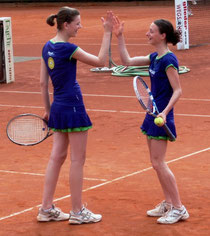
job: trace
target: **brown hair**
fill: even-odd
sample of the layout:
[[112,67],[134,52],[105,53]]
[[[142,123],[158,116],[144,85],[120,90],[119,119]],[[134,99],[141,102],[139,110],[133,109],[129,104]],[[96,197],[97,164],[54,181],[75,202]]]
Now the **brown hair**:
[[159,20],[154,21],[154,25],[155,24],[158,26],[159,30],[159,31],[161,34],[165,33],[166,35],[166,42],[169,43],[173,43],[171,44],[176,45],[180,40],[180,32],[178,30],[174,30],[174,28],[172,24],[168,21],[163,19],[159,19]]
[[48,17],[46,21],[50,26],[54,26],[55,24],[55,17],[57,21],[57,29],[60,30],[62,29],[62,26],[64,22],[70,23],[76,18],[74,17],[80,15],[80,12],[76,9],[68,7],[62,7],[57,14],[53,14]]

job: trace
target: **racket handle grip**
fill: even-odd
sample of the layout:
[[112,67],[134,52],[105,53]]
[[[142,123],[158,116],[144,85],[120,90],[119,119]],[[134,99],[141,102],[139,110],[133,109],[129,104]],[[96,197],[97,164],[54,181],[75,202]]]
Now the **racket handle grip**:
[[170,140],[171,141],[175,141],[176,138],[175,137],[166,124],[165,123],[163,127]]

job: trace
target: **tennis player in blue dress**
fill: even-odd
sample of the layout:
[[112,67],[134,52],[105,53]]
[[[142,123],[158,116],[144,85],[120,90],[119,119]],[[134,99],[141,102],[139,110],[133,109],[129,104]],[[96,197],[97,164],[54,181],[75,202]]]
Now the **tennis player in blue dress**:
[[[45,113],[44,118],[48,120],[48,126],[54,131],[52,152],[47,166],[45,178],[44,189],[42,204],[37,217],[38,221],[46,222],[53,220],[55,221],[68,220],[70,224],[94,223],[99,222],[103,217],[99,214],[95,214],[89,210],[82,203],[83,168],[85,162],[88,131],[92,126],[91,121],[86,111],[80,87],[76,79],[77,62],[78,60],[84,63],[95,66],[104,66],[106,62],[108,54],[112,28],[112,22],[113,16],[112,12],[108,11],[105,19],[101,18],[104,29],[104,34],[100,50],[98,56],[95,56],[86,52],[76,45],[70,42],[69,39],[76,36],[77,32],[81,27],[81,20],[79,10],[67,7],[62,7],[57,14],[52,15],[47,18],[47,22],[50,26],[54,26],[56,19],[57,31],[56,36],[50,40],[44,45],[42,53],[40,78],[41,88],[45,109]],[[53,199],[61,167],[67,156],[67,152],[69,144],[71,153],[70,180],[71,203],[72,209],[69,214],[63,212],[53,204]],[[50,77],[54,89],[52,105],[50,102],[48,87]]]
[[[178,69],[178,61],[175,55],[168,49],[168,43],[175,45],[179,42],[180,36],[178,31],[174,30],[173,26],[169,21],[162,19],[154,21],[150,26],[149,30],[146,35],[150,44],[155,47],[155,52],[145,56],[130,57],[126,47],[123,33],[124,27],[124,22],[119,21],[118,17],[114,17],[114,26],[113,30],[117,36],[120,55],[122,63],[127,66],[136,66],[149,65],[149,72],[151,83],[151,92],[152,92],[157,106],[160,113],[158,116],[162,117],[165,122],[171,130],[176,138],[176,130],[174,120],[174,114],[173,107],[180,97],[182,92],[179,80]],[[152,165],[157,174],[160,183],[164,194],[165,199],[153,209],[147,211],[147,215],[150,216],[159,217],[157,222],[163,224],[172,224],[190,217],[185,207],[181,202],[175,177],[165,161],[165,159],[167,144],[169,138],[162,127],[159,127],[154,124],[154,117],[147,114],[141,126],[141,130],[146,136]]]
[[[168,51],[163,56],[159,57],[157,51],[149,55],[150,60],[149,73],[151,81],[151,91],[155,100],[157,106],[159,111],[163,111],[168,104],[172,96],[173,92],[171,85],[166,72],[169,67],[173,67],[177,72],[179,68],[178,61],[176,57],[172,52]],[[145,119],[141,127],[143,133],[145,133],[149,138],[158,139],[156,140],[162,139],[167,140],[170,138],[166,134],[163,128],[158,127],[154,122],[154,117],[148,114],[147,114]],[[174,120],[174,113],[173,108],[168,112],[166,121],[169,128],[172,132],[176,138],[176,132]]]

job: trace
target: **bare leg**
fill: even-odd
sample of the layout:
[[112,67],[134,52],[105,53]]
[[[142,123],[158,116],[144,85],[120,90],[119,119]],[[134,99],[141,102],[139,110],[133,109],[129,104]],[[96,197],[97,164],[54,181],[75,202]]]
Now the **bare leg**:
[[87,143],[88,131],[83,131],[85,132],[75,132],[69,133],[70,145],[71,153],[71,157],[70,178],[70,187],[71,193],[72,209],[74,212],[78,212],[81,210],[82,206],[82,197],[83,177],[83,169],[85,161],[86,155],[86,147]]
[[173,206],[178,208],[182,206],[175,177],[165,162],[165,157],[167,145],[167,141],[162,140],[148,139],[148,145],[150,152],[150,156],[152,165],[156,172],[163,190],[165,197],[166,202],[171,203],[172,203]]
[[68,141],[68,135],[67,133],[55,132],[53,136],[53,146],[49,162],[46,171],[44,189],[42,205],[42,209],[48,209],[52,207],[53,198],[55,190],[59,175],[61,167],[65,160],[67,155]]

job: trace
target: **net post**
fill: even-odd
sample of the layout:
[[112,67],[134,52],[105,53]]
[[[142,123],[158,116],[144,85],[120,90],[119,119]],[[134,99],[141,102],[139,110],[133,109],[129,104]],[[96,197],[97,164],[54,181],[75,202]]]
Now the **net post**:
[[189,49],[189,35],[188,18],[188,5],[187,0],[175,0],[175,11],[176,25],[176,29],[180,31],[181,35],[180,36],[180,41],[177,45],[177,48],[178,50]]
[[14,62],[13,51],[12,32],[12,28],[11,17],[1,17],[0,20],[0,64],[0,82],[7,83],[9,83],[14,82],[15,78],[14,77]]

